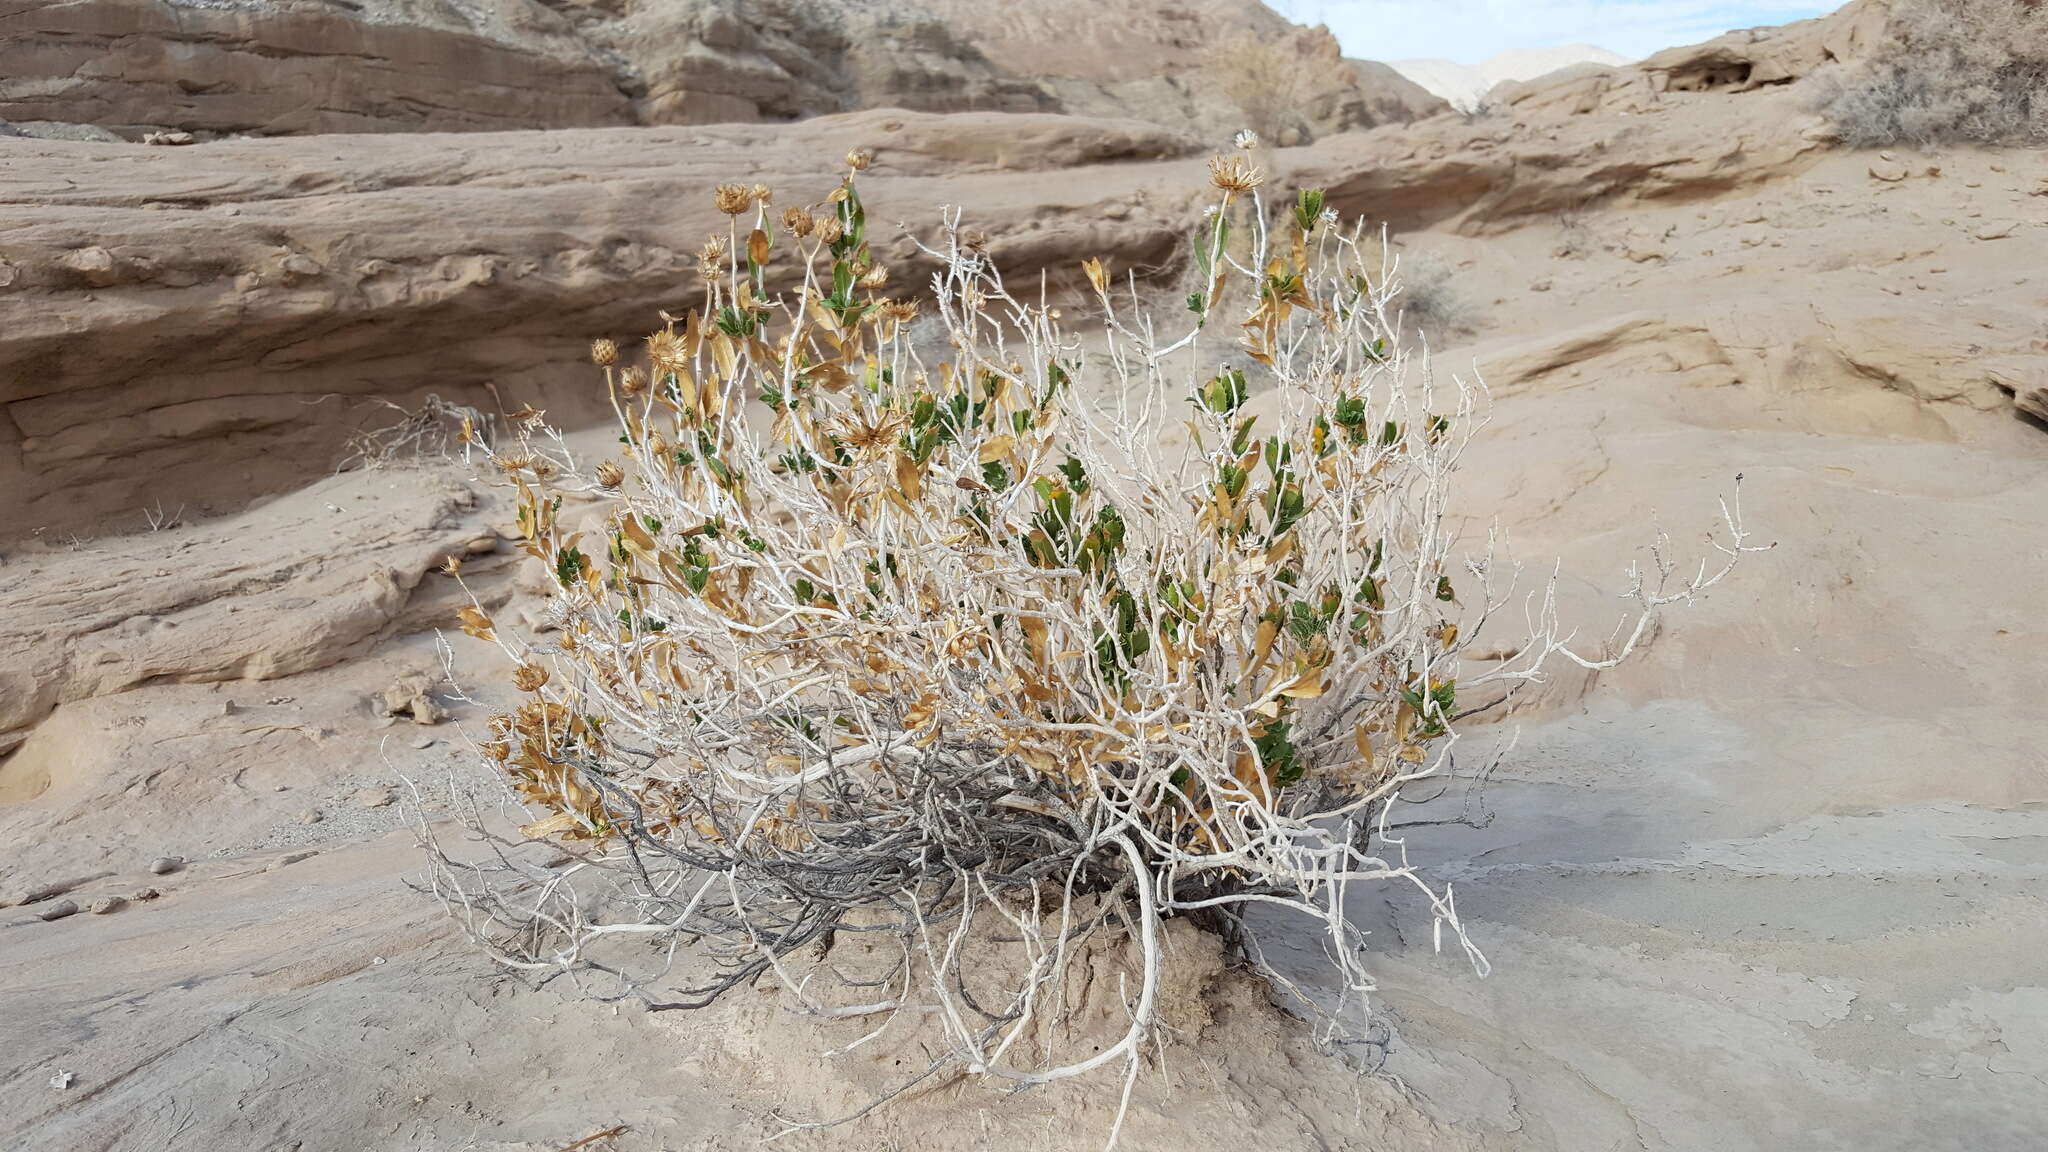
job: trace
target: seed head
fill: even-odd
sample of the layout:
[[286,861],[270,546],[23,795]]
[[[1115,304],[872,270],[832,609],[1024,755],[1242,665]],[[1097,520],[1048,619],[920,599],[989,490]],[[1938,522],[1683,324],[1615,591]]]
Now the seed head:
[[1259,143],[1259,137],[1255,132],[1249,129],[1242,129],[1234,136],[1233,143],[1236,148],[1243,151],[1248,151],[1257,147]]
[[845,160],[850,169],[857,172],[867,170],[873,164],[873,154],[865,149],[855,149],[847,153]]
[[747,211],[754,201],[751,190],[744,185],[720,184],[714,190],[714,202],[718,211],[729,216],[737,216]]
[[913,300],[886,299],[879,302],[879,312],[886,318],[899,323],[907,323],[916,317],[918,310],[918,303]]
[[663,374],[682,370],[687,364],[688,358],[683,338],[671,330],[663,329],[647,338],[648,355],[656,372]]
[[825,218],[819,226],[818,233],[821,241],[828,245],[837,243],[843,235],[843,227],[836,218]]
[[871,418],[849,415],[840,420],[838,431],[841,441],[857,454],[869,454],[894,444],[901,434],[906,422],[902,413],[884,410]]
[[768,205],[772,198],[772,190],[765,183],[755,183],[750,191],[753,199],[762,205]]
[[512,674],[512,684],[522,692],[536,692],[548,682],[549,674],[545,667],[535,663],[522,663]]
[[887,266],[878,263],[874,265],[861,275],[857,282],[860,287],[870,289],[877,289],[887,284],[889,276]]
[[615,341],[600,338],[592,342],[590,352],[593,363],[601,367],[609,367],[616,363],[618,355],[618,349]]
[[1241,156],[1228,157],[1212,156],[1209,162],[1212,184],[1220,190],[1231,193],[1247,192],[1263,183],[1263,173]]
[[637,365],[632,365],[625,368],[621,374],[618,386],[620,393],[631,398],[645,389],[647,380],[646,371]]
[[804,210],[793,206],[784,211],[782,219],[785,230],[801,238],[809,236],[817,227],[817,220]]
[[620,465],[608,460],[600,463],[595,470],[595,479],[598,486],[606,490],[614,490],[620,487],[626,476]]
[[671,446],[669,441],[659,430],[650,433],[648,440],[648,450],[656,457],[667,456]]

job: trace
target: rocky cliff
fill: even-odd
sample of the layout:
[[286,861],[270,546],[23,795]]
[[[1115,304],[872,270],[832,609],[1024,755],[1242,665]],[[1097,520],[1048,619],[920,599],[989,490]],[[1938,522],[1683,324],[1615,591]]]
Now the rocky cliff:
[[858,109],[1057,111],[1142,119],[1211,136],[1227,135],[1245,122],[1231,94],[1200,73],[1212,60],[1258,56],[1299,90],[1303,112],[1290,127],[1306,135],[1412,119],[1442,104],[1388,70],[1343,62],[1327,31],[1298,29],[1252,0],[1161,0],[1113,8],[1069,2],[1004,7],[960,0],[547,0],[370,0],[337,4],[306,0],[21,0],[0,9],[0,120],[96,124],[131,138],[166,129],[204,135],[476,130],[789,120]]

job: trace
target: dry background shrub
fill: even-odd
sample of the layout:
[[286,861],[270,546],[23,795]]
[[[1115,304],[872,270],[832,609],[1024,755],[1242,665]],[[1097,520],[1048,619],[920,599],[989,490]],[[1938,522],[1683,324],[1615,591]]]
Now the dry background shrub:
[[1819,107],[1845,142],[1860,147],[1966,141],[2000,144],[2048,143],[2048,4],[2037,0],[1894,0],[1884,44],[1871,60],[1820,76]]
[[1244,115],[1244,125],[1271,145],[1288,146],[1306,139],[1310,127],[1300,112],[1318,97],[1342,88],[1346,78],[1342,60],[1322,57],[1306,50],[1299,34],[1268,40],[1245,34],[1221,40],[1209,50],[1202,71],[1205,83],[1214,83]]

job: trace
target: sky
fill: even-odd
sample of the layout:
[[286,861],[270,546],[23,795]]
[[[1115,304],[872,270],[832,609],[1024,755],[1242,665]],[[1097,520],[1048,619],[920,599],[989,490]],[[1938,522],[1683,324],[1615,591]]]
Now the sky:
[[1636,59],[1665,47],[1699,42],[1731,29],[1784,23],[1822,14],[1836,6],[1786,0],[1491,0],[1266,0],[1267,5],[1300,24],[1328,24],[1349,57],[1386,61],[1434,56],[1474,65],[1503,51],[1587,43]]

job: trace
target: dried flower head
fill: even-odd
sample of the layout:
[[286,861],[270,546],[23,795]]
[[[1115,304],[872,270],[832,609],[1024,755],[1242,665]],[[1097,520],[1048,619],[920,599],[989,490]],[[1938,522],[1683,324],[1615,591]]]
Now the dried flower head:
[[714,282],[725,274],[728,251],[728,244],[724,237],[712,236],[698,251],[698,276],[706,282]]
[[625,477],[623,469],[614,462],[608,460],[600,463],[595,470],[595,481],[600,488],[607,490],[615,490],[623,484]]
[[856,172],[863,171],[869,168],[873,162],[873,155],[870,151],[863,149],[853,149],[846,154],[845,161],[849,168]]
[[729,216],[738,216],[747,211],[753,203],[752,191],[746,186],[730,184],[720,184],[714,190],[714,202],[718,211]]
[[1248,192],[1263,183],[1263,173],[1241,156],[1226,157],[1218,155],[1211,157],[1209,164],[1212,185],[1228,193]]
[[536,663],[527,662],[522,664],[513,671],[511,679],[515,687],[524,692],[536,692],[548,682],[549,674],[546,668]]
[[811,214],[800,208],[792,206],[785,211],[782,217],[784,229],[801,238],[809,236],[817,227],[818,222]]
[[1246,151],[1256,148],[1260,141],[1258,135],[1252,130],[1247,128],[1239,131],[1233,139],[1233,144],[1237,149]]
[[885,299],[878,303],[879,313],[885,318],[900,323],[906,323],[916,318],[919,303],[913,300]]
[[520,455],[501,455],[493,458],[493,463],[502,470],[508,473],[514,473],[531,467],[534,459],[529,455]]
[[763,183],[757,183],[752,186],[751,193],[752,198],[761,205],[768,205],[772,199],[772,191],[769,186]]
[[647,338],[647,346],[649,358],[656,372],[663,374],[682,370],[687,364],[688,356],[684,339],[672,330],[664,328]]
[[858,279],[858,285],[863,288],[871,289],[877,289],[887,284],[889,277],[887,266],[878,263],[866,270]]
[[601,367],[609,367],[616,363],[618,356],[618,348],[615,342],[609,339],[600,338],[592,342],[590,352],[593,363]]
[[618,383],[618,387],[621,394],[628,397],[636,396],[646,388],[647,378],[645,370],[637,365],[630,365],[623,370]]
[[902,434],[906,421],[902,413],[884,410],[870,415],[847,414],[839,423],[837,433],[841,442],[857,454],[870,455],[894,445]]
[[837,219],[828,217],[821,222],[818,228],[818,234],[821,241],[828,245],[837,243],[843,235],[843,227]]
[[986,254],[988,247],[988,238],[985,233],[979,230],[970,229],[961,234],[961,243],[968,251],[978,254]]

